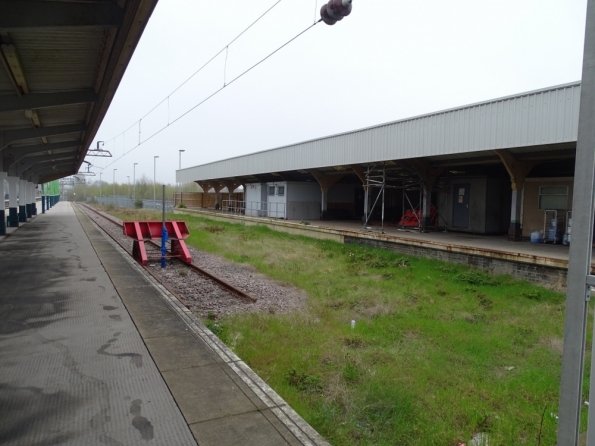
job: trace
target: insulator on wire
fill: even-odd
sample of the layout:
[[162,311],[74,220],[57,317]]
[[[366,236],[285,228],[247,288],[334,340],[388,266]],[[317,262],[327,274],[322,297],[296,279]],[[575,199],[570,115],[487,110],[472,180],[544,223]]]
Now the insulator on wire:
[[334,25],[338,21],[342,20],[342,19],[350,14],[352,10],[352,0],[329,0],[328,3],[323,5],[320,12],[322,21],[328,25]]

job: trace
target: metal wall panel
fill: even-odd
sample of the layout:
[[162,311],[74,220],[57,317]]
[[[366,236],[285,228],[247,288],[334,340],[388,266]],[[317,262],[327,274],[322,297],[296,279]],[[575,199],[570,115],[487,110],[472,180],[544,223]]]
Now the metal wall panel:
[[176,180],[180,182],[215,179],[255,174],[413,158],[466,153],[497,149],[514,148],[576,141],[577,137],[580,94],[580,82],[558,86],[430,114],[406,119],[373,127],[228,159],[177,171]]

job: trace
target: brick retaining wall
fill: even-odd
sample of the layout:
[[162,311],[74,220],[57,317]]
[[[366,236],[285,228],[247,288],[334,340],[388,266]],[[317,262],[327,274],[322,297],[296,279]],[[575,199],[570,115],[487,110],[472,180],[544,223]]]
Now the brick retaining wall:
[[356,237],[344,236],[344,244],[356,244],[392,250],[391,251],[414,256],[434,259],[466,265],[495,274],[507,274],[515,278],[527,281],[552,288],[561,289],[565,288],[567,272],[565,269],[497,259],[470,254],[427,248],[406,244]]
[[[443,249],[424,246],[419,246],[419,241],[413,241],[406,243],[391,240],[386,236],[364,234],[360,237],[354,235],[353,231],[317,227],[287,221],[218,213],[194,209],[177,210],[173,211],[180,214],[199,215],[210,219],[245,225],[262,225],[277,231],[320,239],[328,239],[343,243],[357,244],[392,250],[396,252],[421,257],[429,258],[466,265],[495,274],[507,274],[515,278],[559,290],[565,290],[566,284],[567,268],[557,266],[536,264],[527,259],[520,261],[498,257],[493,253],[489,256],[484,256],[471,253],[461,252],[461,246],[456,249]],[[563,265],[567,262],[557,262]]]

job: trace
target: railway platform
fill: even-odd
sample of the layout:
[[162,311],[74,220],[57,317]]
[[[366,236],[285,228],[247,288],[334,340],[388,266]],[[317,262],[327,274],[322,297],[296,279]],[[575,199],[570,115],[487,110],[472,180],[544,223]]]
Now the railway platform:
[[[340,243],[364,245],[387,249],[400,253],[458,263],[497,274],[507,274],[519,279],[562,290],[566,288],[566,278],[569,256],[569,247],[559,244],[520,242],[507,241],[507,235],[485,235],[444,231],[424,232],[408,229],[402,229],[390,226],[381,231],[380,227],[374,226],[363,231],[361,222],[352,220],[329,221],[309,220],[295,221],[261,217],[254,217],[208,209],[196,208],[174,209],[175,214],[198,215],[212,220],[249,225],[261,225],[277,231],[314,238],[333,240]],[[590,268],[595,275],[595,261]],[[593,252],[595,258],[595,248]]]
[[67,202],[60,202],[44,214],[40,214],[0,241],[0,411],[0,444],[7,445],[168,445],[324,445],[328,444],[247,366],[162,286],[118,246],[101,232],[87,216]]

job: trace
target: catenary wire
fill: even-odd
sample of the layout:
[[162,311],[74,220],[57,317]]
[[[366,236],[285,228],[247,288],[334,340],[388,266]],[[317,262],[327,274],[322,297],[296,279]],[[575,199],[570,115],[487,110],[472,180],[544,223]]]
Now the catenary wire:
[[185,116],[203,104],[223,90],[265,61],[305,33],[323,20],[321,19],[309,26],[298,34],[272,52],[237,76],[225,85],[215,91],[204,99],[193,106],[175,119],[170,124],[163,127],[136,146],[121,156],[115,159],[100,170],[105,169],[121,159],[133,151],[137,148],[151,139]]
[[[282,0],[278,0],[268,9],[245,29],[214,55],[204,64],[178,86],[166,97],[145,114],[141,119],[146,117],[167,100],[175,93],[199,73],[232,44],[237,40],[257,23],[278,5]],[[130,127],[121,133],[123,133],[136,125],[136,123]]]

